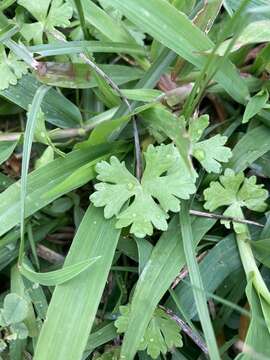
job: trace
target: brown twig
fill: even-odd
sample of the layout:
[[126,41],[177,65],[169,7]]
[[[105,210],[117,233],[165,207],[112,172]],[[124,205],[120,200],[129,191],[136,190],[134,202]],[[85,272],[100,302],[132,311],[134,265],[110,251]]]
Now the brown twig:
[[195,210],[191,210],[188,212],[192,215],[209,218],[214,219],[216,219],[228,221],[232,221],[238,223],[247,224],[256,226],[260,227],[264,227],[264,225],[260,223],[250,220],[236,218],[222,215],[213,213],[205,212]]
[[[171,287],[173,290],[179,283],[181,281],[188,276],[189,272],[186,266],[180,271],[180,272],[175,279]],[[204,251],[204,252],[197,256],[196,258],[198,263],[206,256],[208,252],[206,251]]]
[[38,244],[37,247],[37,252],[38,256],[47,261],[53,264],[63,263],[65,259],[65,257],[50,249],[44,246],[45,245]]
[[160,305],[159,307],[163,309],[179,326],[183,331],[186,335],[188,335],[199,348],[206,354],[208,354],[208,350],[206,345],[199,335],[193,332],[191,328],[178,316],[173,313],[173,311],[165,307]]

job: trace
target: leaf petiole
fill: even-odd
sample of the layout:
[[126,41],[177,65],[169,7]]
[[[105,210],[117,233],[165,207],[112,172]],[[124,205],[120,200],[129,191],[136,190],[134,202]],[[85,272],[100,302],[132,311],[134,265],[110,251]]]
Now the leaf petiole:
[[252,278],[253,284],[259,295],[260,295],[270,304],[270,293],[267,287],[257,266],[251,247],[249,239],[250,238],[249,233],[247,228],[245,233],[236,234],[236,237],[240,255],[241,259],[246,275],[248,279]]

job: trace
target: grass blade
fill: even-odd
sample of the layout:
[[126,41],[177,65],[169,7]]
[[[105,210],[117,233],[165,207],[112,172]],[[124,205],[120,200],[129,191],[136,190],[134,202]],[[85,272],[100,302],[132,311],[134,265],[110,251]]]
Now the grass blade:
[[[247,132],[238,142],[235,146],[233,150],[233,155],[228,165],[227,166],[233,169],[237,172],[243,171],[252,163],[263,155],[270,150],[270,144],[269,140],[270,132],[269,128],[263,126],[259,126]],[[253,140],[256,139],[256,141]]]
[[[185,264],[185,259],[182,240],[179,230],[179,223],[176,216],[171,222],[167,231],[161,237],[152,252],[150,259],[146,264],[144,269],[137,283],[131,306],[131,311],[129,319],[129,325],[124,337],[121,354],[128,360],[134,357],[142,337],[154,311],[158,303],[172,283],[175,278],[179,273],[179,271]],[[199,242],[205,233],[212,227],[215,222],[211,219],[194,218],[193,226],[194,232],[194,241],[195,245]]]
[[[235,240],[233,236],[227,236],[211,249],[204,259],[200,262],[199,267],[205,291],[213,293],[232,272],[242,267],[236,245]],[[191,319],[197,314],[197,310],[192,291],[192,286],[186,283],[180,282],[174,291],[181,304],[181,306],[184,311]],[[165,305],[174,310],[174,303],[170,301]],[[209,272],[209,269],[215,269],[215,272]]]
[[19,269],[22,275],[32,282],[47,286],[53,286],[62,284],[72,279],[78,275],[83,272],[96,262],[100,257],[96,257],[88,260],[77,263],[72,265],[66,266],[64,268],[46,273],[38,273],[34,271],[23,261],[23,262]]
[[[198,264],[196,258],[195,249],[193,243],[193,237],[190,218],[189,211],[189,206],[187,202],[183,202],[180,214],[180,222],[181,230],[183,241],[183,246],[185,254],[187,266],[189,271],[190,276],[191,284],[198,288],[203,289],[203,285]],[[205,293],[199,292],[194,288],[193,291],[198,313],[201,323],[205,338],[208,348],[210,359],[215,360],[220,359],[219,351],[217,345],[214,332],[211,321],[207,305],[207,299]]]
[[12,142],[8,141],[5,141],[0,143],[0,164],[1,164],[7,160],[10,157],[14,150],[17,144],[17,141]]
[[43,99],[45,95],[49,89],[49,87],[42,85],[37,91],[34,97],[28,114],[23,146],[22,168],[21,173],[21,194],[20,213],[21,235],[21,240],[18,260],[21,264],[24,250],[24,227],[25,211],[25,207],[27,192],[27,175],[29,166],[32,144],[34,136],[35,127],[37,118],[40,111],[40,107]]
[[[70,101],[54,89],[50,89],[46,95],[43,102],[42,107],[41,105],[42,110],[46,116],[46,120],[51,123],[61,128],[76,127],[81,123],[82,118],[79,109]],[[32,75],[28,74],[18,80],[17,85],[13,85],[4,90],[0,91],[0,95],[12,102],[27,110],[30,103],[32,103],[34,95],[41,84]]]
[[70,54],[74,54],[82,52],[86,50],[92,53],[123,53],[137,55],[146,55],[146,51],[143,47],[136,44],[124,43],[116,43],[100,41],[72,41],[68,42],[48,44],[45,44],[32,46],[28,48],[31,52],[36,53],[42,56],[50,56]]
[[[62,194],[58,193],[54,196],[45,198],[43,195],[56,186],[61,183],[70,175],[80,167],[106,154],[110,154],[112,149],[111,145],[107,144],[103,144],[101,145],[89,147],[85,149],[73,151],[64,158],[59,158],[44,166],[34,171],[28,175],[28,194],[26,198],[26,209],[25,216],[28,217],[54,200]],[[2,235],[20,222],[20,180],[12,185],[2,193],[0,195],[0,235]]]
[[120,233],[114,226],[114,220],[104,220],[102,209],[98,209],[93,207],[89,207],[83,219],[69,252],[65,262],[65,267],[94,257],[101,256],[99,260],[94,266],[94,270],[90,268],[67,283],[56,287],[47,314],[47,319],[42,328],[38,341],[34,357],[34,360],[81,360],[96,313],[107,279]]
[[114,42],[131,42],[131,41],[135,42],[125,29],[121,25],[121,23],[116,22],[113,18],[108,15],[103,9],[98,6],[92,1],[85,0],[81,0],[82,5],[85,19],[87,23],[93,25],[97,29],[108,39]]
[[[146,2],[143,0],[138,0],[135,2],[132,0],[127,0],[124,2],[120,0],[111,0],[112,6],[119,10],[140,28],[147,32],[163,44],[174,51],[179,55],[201,69],[205,65],[206,57],[202,53],[213,48],[213,43],[200,29],[193,25],[191,21],[182,13],[178,12],[174,7],[167,2],[162,0],[149,0]],[[246,85],[231,63],[224,59],[224,63],[215,76],[215,78],[231,96],[239,102],[245,103],[249,97],[249,92]]]

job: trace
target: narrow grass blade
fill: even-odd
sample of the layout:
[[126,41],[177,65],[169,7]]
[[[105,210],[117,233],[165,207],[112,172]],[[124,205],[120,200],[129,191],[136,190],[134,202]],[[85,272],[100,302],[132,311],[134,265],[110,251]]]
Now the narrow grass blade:
[[[264,126],[259,126],[247,132],[237,143],[233,149],[233,155],[227,166],[233,169],[234,171],[239,172],[244,170],[256,160],[270,150],[270,144],[269,139],[270,133],[270,129]],[[256,141],[253,140],[256,139]]]
[[33,57],[33,56],[27,49],[24,45],[18,45],[17,43],[10,39],[3,41],[4,45],[6,46],[15,53],[17,57],[21,59],[28,65],[32,68],[35,69],[37,68],[38,63]]
[[118,336],[114,322],[112,322],[102,327],[97,327],[99,328],[89,336],[83,357],[83,360],[87,358],[95,348],[104,344],[112,340]]
[[40,107],[43,99],[46,93],[50,89],[46,86],[41,86],[37,91],[34,97],[28,114],[23,146],[22,166],[21,175],[21,190],[20,197],[21,195],[20,212],[21,238],[21,241],[19,253],[19,263],[21,263],[24,250],[24,227],[25,211],[25,207],[27,192],[27,177],[30,159],[32,144],[34,136],[35,127],[37,118],[40,111]]
[[[46,72],[37,74],[38,79],[42,82],[54,86],[58,86],[66,88],[91,88],[96,87],[99,85],[94,76],[92,76],[92,71],[87,64],[81,63],[74,64],[70,63],[50,62],[44,62],[43,65],[46,69]],[[118,85],[124,84],[131,81],[135,80],[140,79],[143,74],[143,71],[137,68],[131,68],[124,65],[118,65],[102,64],[98,66]]]
[[[242,267],[235,241],[234,236],[227,236],[211,249],[205,258],[199,263],[199,268],[204,286],[204,289],[208,292],[214,292],[231,273]],[[174,291],[181,304],[181,306],[184,311],[191,319],[197,314],[197,310],[191,285],[186,283],[180,282]],[[165,305],[172,309],[175,307],[172,301],[170,301]],[[215,271],[209,271],[209,269],[215,269]]]
[[90,269],[86,270],[75,278],[67,283],[56,287],[48,309],[47,318],[42,328],[38,341],[34,356],[34,360],[81,360],[96,313],[107,279],[120,233],[115,227],[115,220],[104,220],[102,208],[89,207],[82,221],[67,257],[64,267],[95,257],[102,256],[95,265],[95,270]]
[[[122,0],[111,0],[112,6],[119,10],[140,28],[147,32],[163,44],[174,51],[179,55],[201,69],[207,60],[205,55],[201,54],[214,47],[212,41],[182,13],[178,11],[171,5],[167,2],[162,0],[149,0],[146,2],[143,0],[138,0],[135,2],[132,0],[120,1]],[[223,64],[214,77],[232,97],[241,103],[245,103],[249,97],[248,88],[232,64],[224,58]]]
[[[0,270],[1,270],[18,257],[19,247],[17,243],[19,239],[20,234],[19,233],[19,228],[9,233],[1,239],[0,244]],[[52,231],[61,226],[65,225],[65,221],[64,222],[62,218],[50,221],[50,223],[46,224],[41,224],[36,228],[34,230],[35,242],[38,242],[42,240]],[[28,248],[28,241],[26,244],[26,248]]]
[[93,25],[97,29],[108,39],[114,42],[132,42],[132,40],[135,42],[125,29],[121,26],[121,22],[119,23],[106,13],[103,9],[98,6],[92,1],[85,0],[81,0],[82,5],[85,19],[87,23]]
[[[55,125],[62,128],[74,127],[78,127],[82,120],[80,112],[78,108],[70,101],[54,89],[50,89],[46,95],[44,99],[43,103],[41,107],[46,117],[46,120]],[[30,103],[32,103],[34,95],[39,87],[40,87],[41,83],[36,80],[34,76],[27,74],[17,81],[17,85],[13,85],[4,90],[0,91],[0,95],[13,103],[18,105],[24,109],[27,110]]]
[[19,29],[18,25],[14,25],[10,24],[4,28],[0,30],[0,42],[3,42],[9,39],[16,34],[19,30]]
[[[258,354],[269,356],[270,350],[270,339],[269,330],[265,324],[257,320],[264,317],[259,298],[255,291],[251,281],[247,285],[246,291],[249,303],[251,308],[252,314],[251,320],[246,337],[245,342],[251,350]],[[241,353],[237,358],[237,360],[251,360],[255,358],[251,354],[245,353],[247,354]],[[257,356],[258,359],[266,359],[263,357]]]
[[10,157],[14,150],[17,144],[17,141],[12,142],[8,141],[4,142],[1,142],[0,145],[0,164],[1,164],[7,160]]
[[[183,202],[180,214],[180,222],[181,230],[183,241],[183,246],[185,254],[186,261],[190,276],[191,284],[202,289],[203,289],[203,285],[198,264],[196,258],[195,249],[193,243],[193,237],[190,218],[189,211],[189,206],[187,202]],[[194,297],[205,338],[208,348],[210,359],[215,360],[220,359],[219,351],[217,345],[214,332],[211,321],[207,305],[207,300],[205,294],[194,289]]]
[[95,177],[95,166],[99,161],[104,160],[109,156],[104,156],[99,158],[98,158],[86,164],[79,168],[75,171],[62,182],[55,187],[54,187],[44,194],[43,195],[44,198],[52,198],[68,192],[81,186],[85,184],[91,180]]
[[46,273],[42,273],[33,271],[24,261],[19,268],[20,272],[24,276],[29,280],[35,283],[47,286],[54,286],[62,284],[67,282],[86,270],[97,261],[101,257],[96,257],[88,260],[76,263],[72,265],[66,266],[61,269],[53,271]]
[[[133,359],[142,338],[144,336],[145,330],[158,303],[179,273],[180,269],[185,265],[185,259],[181,234],[179,230],[179,225],[178,218],[174,217],[169,226],[168,230],[162,235],[152,252],[149,260],[146,264],[142,273],[137,283],[135,291],[132,299],[131,310],[128,328],[124,337],[121,354],[124,355],[126,360]],[[194,239],[194,246],[198,243],[207,231],[214,225],[215,221],[211,219],[193,218]]]
[[86,24],[85,19],[83,8],[81,0],[74,0],[74,3],[76,7],[78,14],[81,26],[84,36],[84,37],[86,40],[90,37],[89,36]]
[[74,54],[82,52],[87,50],[92,53],[123,53],[135,55],[146,55],[146,51],[143,47],[136,44],[126,43],[97,41],[71,41],[69,42],[57,43],[49,44],[45,44],[32,46],[28,48],[30,52],[36,53],[42,56],[50,56],[70,54]]
[[[112,148],[110,144],[105,144],[89,147],[85,149],[73,151],[64,158],[59,158],[40,168],[34,171],[28,175],[28,194],[26,198],[26,209],[25,216],[27,217],[39,210],[57,198],[60,194],[50,197],[44,198],[43,195],[56,186],[61,183],[70,175],[80,167],[106,154],[112,154]],[[19,223],[20,219],[20,193],[21,183],[18,181],[12,185],[2,193],[0,195],[0,236]]]

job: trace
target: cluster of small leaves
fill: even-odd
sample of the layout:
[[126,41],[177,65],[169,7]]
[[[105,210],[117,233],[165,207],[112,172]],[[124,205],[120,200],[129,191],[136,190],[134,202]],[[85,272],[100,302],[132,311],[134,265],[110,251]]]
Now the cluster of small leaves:
[[104,353],[100,355],[101,354],[94,354],[93,359],[94,360],[118,360],[120,357],[120,347],[110,347],[110,349],[105,351]]
[[245,109],[242,122],[246,123],[256,115],[263,109],[265,108],[269,108],[269,104],[267,104],[269,98],[269,94],[267,90],[268,89],[262,89],[250,99]]
[[168,136],[176,145],[181,155],[185,158],[192,156],[197,159],[208,173],[214,172],[218,174],[221,170],[221,163],[225,163],[231,158],[232,154],[229,147],[224,146],[227,141],[227,137],[218,134],[204,140],[200,140],[203,135],[205,130],[209,125],[209,115],[203,115],[198,118],[191,119],[188,126],[184,117],[182,116],[176,117],[163,107],[157,105],[157,107],[149,110],[145,115],[144,119],[150,131],[158,141],[162,141]]
[[[252,176],[248,178],[245,177],[243,171],[237,174],[231,169],[226,169],[224,173],[218,181],[211,182],[209,187],[204,192],[204,196],[206,201],[204,207],[209,210],[213,211],[222,206],[227,206],[227,208],[223,214],[225,216],[243,219],[242,207],[246,207],[250,210],[261,212],[265,211],[266,207],[265,201],[268,196],[267,190],[263,189],[263,185],[256,184],[256,177]],[[236,233],[244,233],[246,230],[246,225],[234,222],[233,226]],[[230,222],[225,220],[220,221],[228,228],[230,227]]]
[[[138,350],[147,350],[147,354],[156,359],[161,353],[164,355],[171,349],[174,347],[181,347],[183,346],[181,334],[180,334],[178,325],[161,309],[156,309],[146,329],[144,336],[141,340],[140,345]],[[117,328],[118,333],[123,333],[128,329],[129,318],[131,307],[130,303],[128,305],[120,307],[120,311],[121,315],[119,317],[115,322],[115,325]]]
[[0,84],[0,90],[6,89],[10,85],[16,85],[19,78],[20,79],[23,75],[24,74],[26,74],[28,70],[28,66],[24,63],[26,62],[20,60],[10,51],[8,55],[7,54],[4,46],[0,44],[0,75],[1,79]]
[[[166,145],[163,144],[156,147],[150,145],[144,155],[146,166],[140,183],[128,170],[123,162],[122,163],[115,157],[111,157],[110,162],[103,161],[97,164],[96,170],[98,174],[97,179],[103,182],[94,185],[97,191],[90,196],[90,200],[98,207],[105,207],[104,212],[105,218],[110,218],[115,215],[118,220],[116,224],[117,229],[131,225],[130,232],[135,234],[138,238],[153,234],[153,225],[158,229],[163,231],[167,230],[168,211],[178,212],[180,209],[180,199],[188,199],[190,195],[195,192],[196,188],[194,183],[195,178],[187,168],[176,147],[172,144]],[[131,203],[125,207],[125,205],[129,200]]]
[[194,157],[199,161],[205,170],[209,173],[213,172],[215,173],[219,173],[221,169],[221,163],[225,163],[231,158],[232,154],[230,148],[224,146],[227,141],[227,137],[219,134],[213,136],[205,140],[199,141],[209,124],[209,115],[204,115],[197,119],[192,119],[190,123],[188,132],[191,140],[191,152]]
[[58,33],[62,38],[64,36],[59,32],[55,29],[58,27],[64,28],[69,26],[73,11],[71,4],[70,4],[64,0],[44,0],[40,1],[24,0],[19,0],[18,3],[30,12],[33,17],[38,20],[37,22],[31,23],[24,23],[22,26],[21,33],[25,40],[29,42],[32,40],[37,44],[41,44],[42,42],[43,32],[46,31],[50,34],[50,32]]
[[28,334],[28,330],[26,326],[23,321],[26,319],[28,312],[28,305],[27,301],[23,298],[14,293],[10,293],[5,297],[3,307],[0,311],[0,326],[4,335],[5,333],[4,339],[0,339],[0,352],[3,352],[7,346],[7,342],[18,339],[23,339],[27,338]]

